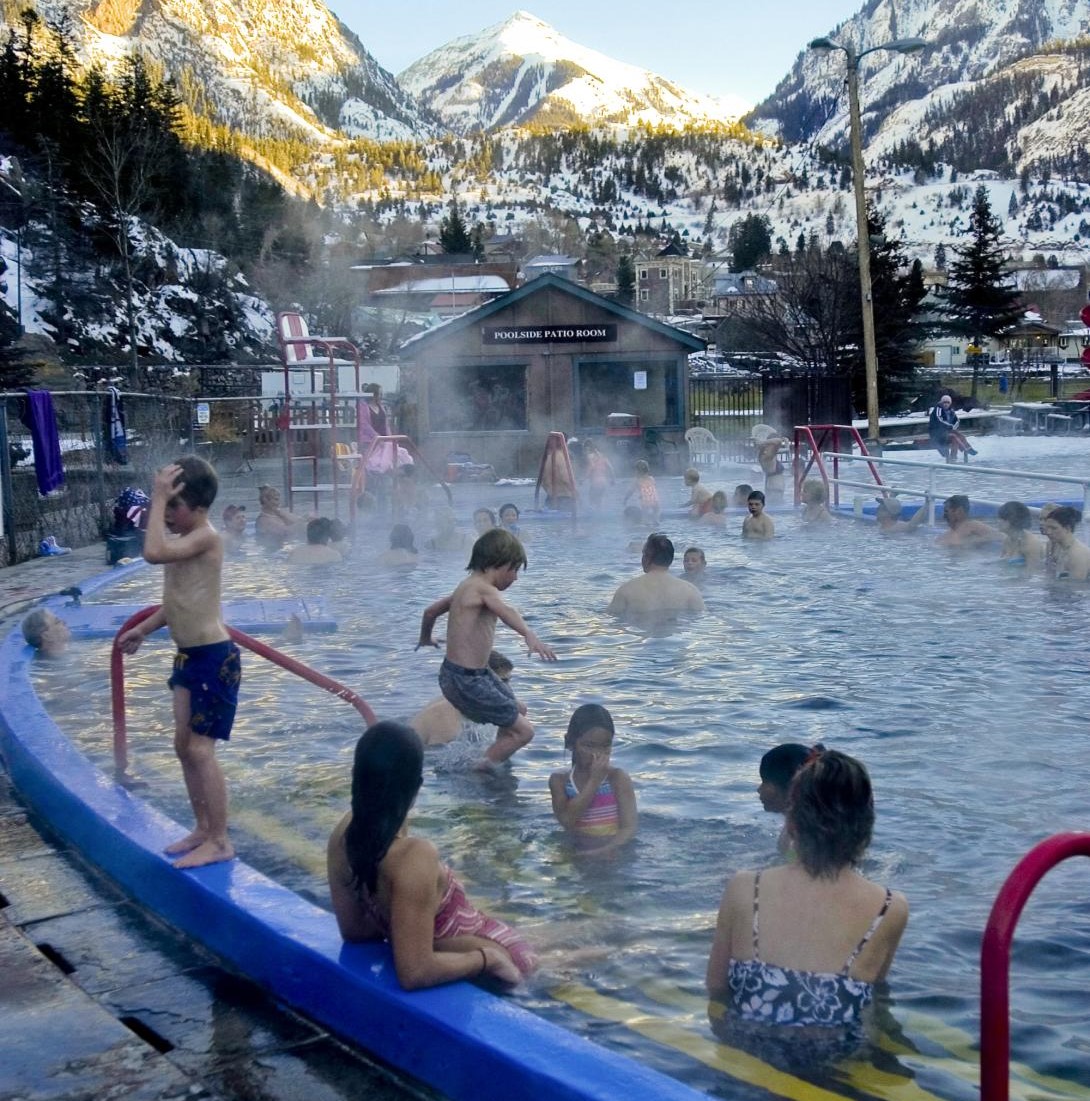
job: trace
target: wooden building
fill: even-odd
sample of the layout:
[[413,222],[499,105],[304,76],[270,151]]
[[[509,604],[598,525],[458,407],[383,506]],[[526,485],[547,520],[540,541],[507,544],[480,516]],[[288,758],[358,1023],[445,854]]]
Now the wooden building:
[[604,437],[609,413],[633,414],[656,440],[681,442],[687,423],[688,354],[706,349],[702,340],[617,303],[555,274],[546,274],[464,315],[440,324],[402,344],[403,426],[416,440],[429,461],[440,470],[450,454],[468,454],[475,463],[490,463],[503,473],[536,474],[546,435],[554,429],[581,438]]

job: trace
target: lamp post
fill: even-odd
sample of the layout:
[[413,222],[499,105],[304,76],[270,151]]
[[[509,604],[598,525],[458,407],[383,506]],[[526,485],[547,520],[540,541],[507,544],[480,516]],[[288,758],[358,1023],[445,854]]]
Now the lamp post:
[[823,51],[840,50],[845,54],[849,102],[850,136],[853,184],[856,212],[858,243],[857,251],[861,294],[863,344],[867,406],[867,437],[868,451],[879,445],[879,412],[877,374],[877,363],[870,264],[870,245],[865,197],[861,115],[859,95],[859,69],[862,58],[881,49],[907,55],[917,52],[928,44],[924,39],[915,37],[898,39],[857,52],[852,45],[839,43],[826,36],[811,41],[808,48]]

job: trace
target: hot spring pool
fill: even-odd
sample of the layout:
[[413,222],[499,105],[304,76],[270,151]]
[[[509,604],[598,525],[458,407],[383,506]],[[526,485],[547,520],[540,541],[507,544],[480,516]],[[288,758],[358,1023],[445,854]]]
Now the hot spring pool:
[[[500,624],[496,645],[516,662],[514,684],[539,732],[505,779],[450,772],[448,752],[434,749],[414,818],[414,830],[432,839],[478,901],[546,945],[544,973],[514,997],[528,1008],[709,1092],[738,1098],[748,1089],[716,1072],[702,979],[722,886],[734,869],[773,862],[780,819],[763,813],[756,795],[758,758],[779,741],[822,742],[862,758],[874,780],[878,819],[864,873],[905,892],[913,910],[881,1013],[890,1036],[877,1058],[886,1072],[916,1078],[906,1087],[953,1099],[975,1097],[970,1046],[979,1031],[978,960],[980,935],[1000,882],[1030,846],[1054,832],[1087,829],[1090,758],[1084,751],[1090,592],[1011,574],[987,558],[943,551],[928,534],[886,540],[871,525],[843,522],[817,533],[780,514],[772,544],[742,544],[739,514],[721,532],[674,520],[664,525],[679,551],[696,542],[708,552],[707,615],[654,632],[626,626],[603,614],[614,587],[640,570],[620,528],[552,523],[529,526],[529,566],[506,596],[561,656],[555,665],[527,659],[520,640]],[[239,717],[230,746],[220,753],[229,782],[235,845],[249,863],[323,905],[325,836],[348,805],[351,754],[361,723],[352,708],[247,655]],[[383,573],[370,565],[371,545],[361,539],[351,560],[331,574],[246,555],[225,572],[225,598],[325,595],[340,631],[279,644],[282,649],[361,693],[382,718],[405,718],[437,694],[438,651],[413,653],[421,609],[463,577],[464,555],[432,556],[408,573]],[[1012,1057],[1068,1084],[1061,1092],[1090,1097],[1090,949],[1085,866],[1070,861],[1045,879],[1019,923],[1012,977]],[[642,819],[631,850],[608,863],[572,855],[551,816],[546,777],[566,764],[561,738],[572,708],[591,699],[607,705],[618,726],[615,760],[633,777]],[[130,766],[151,799],[185,824],[189,813],[172,747],[167,678],[172,648],[164,633],[128,661]],[[71,683],[39,672],[35,685],[64,731],[105,768],[111,764],[108,708],[88,714],[89,686],[106,687],[109,644],[77,644]],[[157,601],[160,572],[150,568],[96,595],[100,602]]]

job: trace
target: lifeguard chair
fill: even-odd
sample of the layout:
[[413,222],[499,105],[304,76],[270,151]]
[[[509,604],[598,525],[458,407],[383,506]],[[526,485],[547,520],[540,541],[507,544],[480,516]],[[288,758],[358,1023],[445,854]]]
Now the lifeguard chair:
[[[351,487],[357,457],[350,441],[354,441],[361,402],[359,350],[347,337],[310,335],[305,318],[298,312],[286,311],[277,314],[277,335],[283,367],[285,401],[277,421],[284,443],[285,483],[289,510],[294,508],[296,495],[307,495],[316,511],[321,493],[331,494],[333,516],[339,515],[340,498]],[[341,372],[346,371],[350,381],[348,388],[341,387]]]

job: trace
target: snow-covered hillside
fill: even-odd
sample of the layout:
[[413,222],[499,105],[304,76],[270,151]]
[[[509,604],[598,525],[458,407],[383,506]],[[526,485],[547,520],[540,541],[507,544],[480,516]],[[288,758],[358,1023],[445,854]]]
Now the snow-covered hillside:
[[110,66],[127,53],[138,52],[160,63],[194,112],[247,135],[299,139],[312,144],[333,144],[345,136],[394,141],[435,135],[437,128],[321,0],[219,0],[214,5],[197,0],[157,0],[153,5],[124,0],[106,5],[93,0],[31,0],[30,4],[48,21],[67,13],[82,58]]
[[532,123],[543,126],[661,123],[676,126],[733,120],[749,108],[742,100],[728,101],[691,92],[653,73],[619,61],[570,41],[549,25],[523,10],[475,35],[463,36],[425,55],[398,76],[400,84],[439,115],[455,132],[464,133]]

